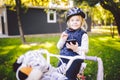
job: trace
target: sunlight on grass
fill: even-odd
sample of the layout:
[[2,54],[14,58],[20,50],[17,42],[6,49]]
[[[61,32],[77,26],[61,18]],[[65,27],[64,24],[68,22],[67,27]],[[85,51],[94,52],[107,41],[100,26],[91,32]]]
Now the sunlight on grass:
[[14,49],[16,46],[7,46],[1,49],[4,50],[0,53],[3,54],[7,54],[9,51],[10,50]]
[[51,42],[46,42],[40,45],[41,46],[45,48],[52,48],[50,47],[54,46],[55,43]]
[[6,50],[5,51],[0,54],[6,54],[10,51]]
[[43,48],[47,48],[48,49],[53,47],[54,45],[55,47],[55,43],[53,42],[47,42],[43,43],[39,44],[41,43],[33,43],[27,44],[23,44],[18,47],[22,48],[27,49],[34,47],[32,46],[38,46]]
[[38,46],[40,44],[38,43],[30,43],[28,44],[24,44],[20,45],[20,48],[30,48],[34,46]]
[[37,43],[32,43],[29,45],[33,46],[37,46],[39,44]]
[[101,41],[107,41],[111,38],[109,37],[103,37],[105,38],[99,37],[101,38],[97,38]]
[[23,44],[23,45],[18,46],[21,48],[29,48],[33,46],[27,44]]
[[10,50],[15,48],[17,46],[7,46],[2,49],[5,49]]

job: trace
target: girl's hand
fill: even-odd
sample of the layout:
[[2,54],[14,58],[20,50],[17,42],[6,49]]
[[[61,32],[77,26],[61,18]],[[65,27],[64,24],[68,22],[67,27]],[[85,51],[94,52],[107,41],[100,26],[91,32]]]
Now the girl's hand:
[[78,48],[78,42],[75,43],[77,44],[73,44],[71,41],[69,45],[69,43],[66,43],[66,47],[69,49],[73,50],[75,53]]
[[61,39],[64,39],[66,41],[68,37],[68,34],[65,32],[64,31],[61,35]]

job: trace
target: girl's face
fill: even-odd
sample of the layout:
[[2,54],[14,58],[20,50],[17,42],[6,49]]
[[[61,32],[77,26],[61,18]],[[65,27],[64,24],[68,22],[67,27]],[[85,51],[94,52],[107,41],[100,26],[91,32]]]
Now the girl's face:
[[81,16],[77,15],[73,16],[69,19],[68,24],[70,29],[71,28],[75,30],[80,28],[82,24],[83,19],[82,18]]

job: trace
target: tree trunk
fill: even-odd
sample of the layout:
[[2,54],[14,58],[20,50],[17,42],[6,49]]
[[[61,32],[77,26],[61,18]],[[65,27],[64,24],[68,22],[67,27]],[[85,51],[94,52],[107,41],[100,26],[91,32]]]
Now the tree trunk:
[[120,13],[119,15],[117,14],[115,15],[113,16],[115,16],[115,20],[117,27],[118,33],[119,38],[120,36]]
[[114,10],[110,10],[114,17],[117,27],[118,33],[119,38],[120,36],[120,10],[118,11]]
[[21,18],[21,1],[19,0],[15,0],[16,4],[16,11],[17,15],[18,25],[20,36],[23,44],[26,43],[23,31],[22,27]]
[[118,33],[119,38],[120,36],[120,10],[118,6],[111,0],[109,1],[112,5],[112,6],[108,4],[105,4],[104,0],[100,0],[101,6],[105,9],[110,11],[113,15],[114,16],[117,27]]

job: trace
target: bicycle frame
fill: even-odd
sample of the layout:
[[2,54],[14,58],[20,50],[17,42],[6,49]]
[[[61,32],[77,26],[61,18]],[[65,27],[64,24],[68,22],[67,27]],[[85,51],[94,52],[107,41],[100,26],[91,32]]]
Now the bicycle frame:
[[66,72],[68,70],[74,60],[78,59],[82,59],[87,60],[94,61],[98,62],[98,68],[97,75],[97,79],[95,80],[104,80],[103,77],[104,71],[102,59],[100,57],[92,56],[85,56],[84,58],[80,56],[73,56],[75,57],[71,56],[64,56],[53,54],[44,49],[40,49],[40,53],[46,54],[47,58],[47,61],[50,65],[50,57],[54,57],[58,58],[61,62],[62,63],[63,63],[61,59],[59,58],[64,58],[69,59],[69,61],[66,68]]

